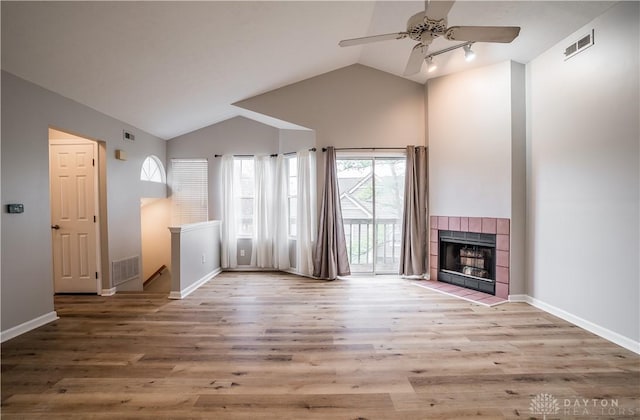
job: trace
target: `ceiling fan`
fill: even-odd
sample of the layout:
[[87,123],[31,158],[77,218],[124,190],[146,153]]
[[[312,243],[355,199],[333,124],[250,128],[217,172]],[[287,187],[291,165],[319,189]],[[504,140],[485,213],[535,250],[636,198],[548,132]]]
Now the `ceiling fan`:
[[339,46],[344,47],[352,46],[387,40],[409,38],[419,42],[414,47],[411,53],[404,72],[405,77],[419,72],[426,57],[429,46],[435,38],[442,36],[451,41],[482,42],[510,43],[519,35],[520,27],[508,26],[457,26],[447,27],[447,15],[453,5],[454,1],[425,0],[425,11],[417,13],[408,19],[406,31],[343,40],[339,42]]

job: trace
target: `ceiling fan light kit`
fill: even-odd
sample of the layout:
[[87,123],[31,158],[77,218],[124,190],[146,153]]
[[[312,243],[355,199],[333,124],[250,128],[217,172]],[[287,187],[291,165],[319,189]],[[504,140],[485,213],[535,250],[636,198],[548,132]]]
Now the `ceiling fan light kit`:
[[[358,45],[386,40],[409,38],[418,42],[411,51],[404,73],[405,77],[420,72],[423,61],[427,61],[427,71],[431,72],[435,70],[434,56],[462,47],[465,52],[465,60],[470,61],[475,58],[475,54],[471,49],[471,45],[476,42],[487,42],[510,43],[519,35],[520,27],[510,26],[454,26],[447,28],[447,16],[455,1],[427,1],[425,3],[425,11],[414,14],[408,19],[406,32],[402,32],[348,39],[340,41],[339,46],[344,47]],[[464,43],[429,54],[428,49],[433,40],[438,37],[442,37],[451,41],[465,41]]]

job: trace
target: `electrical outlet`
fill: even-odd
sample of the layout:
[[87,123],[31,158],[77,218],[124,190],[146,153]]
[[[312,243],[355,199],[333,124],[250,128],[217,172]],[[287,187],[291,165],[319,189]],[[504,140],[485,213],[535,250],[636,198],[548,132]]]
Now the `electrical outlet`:
[[240,249],[240,256],[243,257],[245,256],[245,251],[244,249]]
[[201,258],[201,262],[204,264],[206,262],[206,258],[205,254],[202,254]]

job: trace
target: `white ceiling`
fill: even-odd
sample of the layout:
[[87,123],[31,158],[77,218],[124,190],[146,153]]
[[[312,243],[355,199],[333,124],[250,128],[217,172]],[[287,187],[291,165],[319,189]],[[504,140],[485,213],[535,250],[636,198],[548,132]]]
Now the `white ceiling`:
[[[168,139],[243,113],[231,103],[355,63],[359,63],[401,76],[414,42],[408,39],[387,41],[356,47],[341,48],[336,44],[342,39],[384,33],[404,31],[408,17],[424,9],[424,2],[311,1],[167,2],[2,2],[2,69],[160,137]],[[613,2],[565,1],[460,1],[455,3],[448,17],[449,25],[513,25],[522,27],[520,35],[512,44],[475,44],[478,59],[471,64],[464,62],[461,52],[455,51],[439,56],[439,69],[431,77],[510,59],[526,63],[606,10]],[[431,52],[454,44],[439,38],[432,44]],[[428,76],[424,71],[410,79],[424,84]],[[276,121],[265,120],[269,125],[283,125]]]

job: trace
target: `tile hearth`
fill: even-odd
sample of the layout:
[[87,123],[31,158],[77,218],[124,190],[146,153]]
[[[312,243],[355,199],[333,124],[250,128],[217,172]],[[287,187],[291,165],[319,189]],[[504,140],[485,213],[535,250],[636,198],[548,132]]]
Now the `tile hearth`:
[[508,300],[500,297],[477,291],[446,283],[433,280],[425,280],[412,283],[417,286],[432,290],[437,292],[456,297],[478,304],[489,306],[493,306],[508,302]]
[[[510,271],[510,219],[503,218],[479,217],[437,216],[430,216],[430,281],[436,283],[450,285],[447,283],[438,282],[439,260],[439,248],[438,237],[440,230],[493,234],[496,234],[496,256],[495,279],[495,297],[504,301],[508,299],[509,293]],[[460,289],[469,290],[457,286],[449,285]],[[482,293],[488,296],[494,297],[493,295]]]

